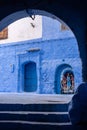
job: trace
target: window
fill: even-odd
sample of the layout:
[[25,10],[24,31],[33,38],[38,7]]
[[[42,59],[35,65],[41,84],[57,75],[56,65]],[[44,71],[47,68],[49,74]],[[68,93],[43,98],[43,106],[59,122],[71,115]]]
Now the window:
[[62,24],[61,25],[61,31],[68,30],[70,29],[66,26],[67,25]]
[[5,39],[9,38],[8,37],[8,28],[6,28],[1,31],[0,32],[0,40]]

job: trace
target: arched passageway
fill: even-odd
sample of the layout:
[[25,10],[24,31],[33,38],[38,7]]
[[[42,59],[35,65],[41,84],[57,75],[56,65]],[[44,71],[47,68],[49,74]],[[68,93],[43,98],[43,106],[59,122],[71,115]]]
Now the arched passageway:
[[[87,79],[87,53],[86,36],[87,25],[86,24],[87,20],[87,16],[85,12],[87,12],[86,3],[86,1],[80,1],[80,5],[79,3],[78,5],[79,1],[74,1],[76,0],[71,1],[67,0],[66,2],[62,0],[55,0],[55,2],[52,0],[51,1],[47,0],[38,0],[34,1],[30,0],[15,1],[17,0],[11,1],[12,0],[4,1],[2,0],[0,3],[0,13],[1,11],[0,20],[0,29],[2,29],[8,25],[5,25],[12,22],[12,19],[16,20],[18,20],[13,17],[9,17],[8,22],[5,21],[3,24],[3,19],[7,17],[15,12],[19,11],[24,10],[28,12],[28,9],[34,9],[48,12],[58,17],[64,21],[71,29],[74,33],[77,39],[80,53],[80,55],[82,62],[82,68],[83,80],[86,81]],[[30,15],[34,14],[36,12],[29,11]],[[21,13],[20,16],[21,18]],[[16,18],[16,15],[15,16]]]
[[[86,40],[86,36],[87,24],[86,26],[87,20],[87,16],[86,14],[87,10],[86,3],[83,2],[85,1],[73,0],[74,1],[67,0],[48,0],[12,0],[14,1],[8,0],[1,0],[0,3],[0,24],[4,24],[3,23],[1,20],[10,14],[12,14],[14,12],[29,8],[30,9],[37,9],[46,11],[52,14],[53,14],[61,19],[67,23],[67,24],[73,31],[77,39],[80,52],[80,56],[82,60],[82,64],[83,68],[82,70],[83,76],[83,80],[86,81],[87,79],[87,49]],[[55,104],[51,105],[47,103],[47,107],[45,104],[45,108],[49,111],[51,111],[47,108],[50,108],[52,110],[56,110],[58,108],[66,108],[66,106],[61,106],[63,107],[58,106]],[[52,126],[52,122],[50,128],[53,128],[53,129],[58,128],[58,124],[55,128],[55,125]],[[2,29],[4,28],[6,24],[5,25],[1,25],[0,28]],[[14,17],[10,18],[8,22],[10,23],[12,22],[10,22],[13,18]],[[41,108],[44,108],[43,104],[42,106],[38,106]],[[20,105],[23,106],[23,111],[24,109],[24,105]],[[64,128],[67,126],[65,126],[61,127]],[[71,73],[71,71],[67,71],[70,73]],[[41,127],[40,125],[40,128],[43,128],[43,126]],[[31,104],[30,103],[30,107],[31,109]],[[47,122],[47,118],[46,116],[46,120]],[[23,128],[27,126],[25,124],[25,126]],[[67,128],[69,128],[70,127],[67,125],[68,126]],[[62,73],[65,74],[66,76],[66,73]],[[34,109],[35,107],[32,106]],[[46,129],[48,127],[47,125]],[[59,126],[60,129],[61,126]],[[59,119],[58,120],[60,123]],[[5,126],[7,127],[6,124]],[[73,3],[74,2],[74,5]],[[58,93],[58,90],[57,91]],[[29,107],[29,104],[28,105]],[[65,112],[65,109],[64,110]],[[64,116],[65,118],[65,115]],[[61,117],[60,118],[61,120]],[[49,122],[48,123],[49,125]],[[67,121],[66,123],[67,124]],[[19,126],[20,128],[20,125]]]
[[[53,18],[53,20],[58,22],[57,20],[59,20],[61,25],[61,23],[67,26],[68,28],[68,34],[72,33],[71,38],[73,35],[74,40],[72,41],[71,42],[68,38],[68,41],[60,40],[62,42],[58,43],[56,39],[59,37],[54,38],[55,40],[48,42],[50,44],[46,44],[48,45],[45,49],[45,40],[47,40],[48,39],[43,40],[44,44],[42,47],[40,44],[37,44],[36,46],[32,44],[30,47],[28,44],[28,48],[31,48],[27,52],[26,50],[27,49],[23,49],[23,51],[26,51],[26,53],[22,52],[24,53],[22,55],[19,51],[17,62],[18,60],[18,70],[20,70],[21,71],[16,73],[20,73],[18,75],[18,90],[19,92],[23,91],[28,92],[35,92],[37,87],[32,87],[36,85],[32,85],[33,81],[34,79],[36,83],[36,77],[37,76],[33,77],[31,81],[27,81],[30,79],[30,74],[34,73],[35,76],[36,74],[29,68],[33,68],[28,66],[30,66],[30,63],[26,65],[25,66],[24,70],[26,71],[24,72],[25,78],[23,83],[23,77],[22,70],[24,69],[19,69],[21,68],[21,64],[25,64],[25,62],[29,62],[32,58],[33,55],[33,61],[37,62],[38,64],[38,93],[48,93],[52,94],[55,93],[54,91],[56,91],[57,94],[60,94],[61,92],[61,83],[60,85],[61,79],[60,79],[63,69],[68,68],[64,66],[60,67],[56,74],[55,79],[55,84],[58,84],[56,85],[55,86],[56,90],[55,90],[54,89],[54,73],[56,66],[62,63],[62,62],[65,63],[71,64],[73,63],[69,60],[68,60],[69,58],[73,59],[73,58],[77,58],[79,59],[78,47],[77,46],[77,41],[74,37],[73,33],[71,31],[71,33],[70,32],[68,25],[65,24],[64,22],[54,15],[47,12],[46,12],[39,10],[27,10],[29,12],[26,12],[26,10],[23,10],[12,14],[7,17],[6,18],[2,20],[1,24],[2,26],[0,27],[3,27],[9,24],[10,24],[16,20],[19,20],[20,18],[29,17],[30,13],[31,14],[31,18],[34,20],[36,16],[33,16],[39,14],[47,16]],[[44,66],[45,65],[51,63],[49,62],[50,60],[48,59],[54,60],[52,61],[55,67],[54,69],[54,67],[50,65],[49,67],[49,69],[47,65],[45,69]],[[47,72],[48,69],[49,71],[51,68],[51,72],[52,70],[53,75],[49,76],[50,75],[50,71]],[[36,49],[34,48],[32,49],[31,46],[37,47]],[[59,63],[58,59],[61,59],[61,63]],[[72,49],[74,48],[74,45],[76,45],[76,49]],[[42,42],[41,39],[39,39],[39,42]],[[74,59],[73,64],[76,63]],[[57,26],[60,29],[61,26]],[[34,70],[36,70],[35,67],[34,65]],[[11,18],[12,18],[10,21],[8,20]],[[76,69],[77,67],[79,65],[76,65]],[[54,30],[57,30],[56,26],[55,26],[56,29]],[[73,56],[73,52],[75,52],[74,54]],[[81,62],[78,60],[79,63],[78,64]],[[28,87],[29,86],[31,86],[31,87],[32,88]],[[47,91],[47,87],[49,88]],[[65,33],[64,33],[65,35],[67,34]],[[65,53],[62,52],[66,51],[65,52]],[[53,53],[53,54],[51,53],[52,51]],[[40,77],[41,75],[42,79]],[[68,51],[67,49],[68,46]],[[45,50],[48,49],[47,51]],[[67,57],[68,59],[65,58]],[[56,20],[54,20],[55,18]],[[49,51],[49,55],[48,53]],[[44,65],[42,64],[44,63]],[[28,70],[28,74],[27,72]],[[24,90],[23,88],[24,86]],[[42,90],[41,88],[42,86]],[[46,18],[45,19],[46,21]],[[49,31],[49,28],[48,29]],[[62,33],[62,30],[61,31]],[[51,36],[52,38],[52,35]],[[61,46],[62,45],[64,46]],[[22,85],[23,84],[25,85]]]

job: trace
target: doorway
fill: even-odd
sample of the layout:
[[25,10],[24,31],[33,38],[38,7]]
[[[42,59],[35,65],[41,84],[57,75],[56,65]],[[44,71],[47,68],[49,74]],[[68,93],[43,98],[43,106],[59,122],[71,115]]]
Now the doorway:
[[35,62],[31,62],[26,64],[25,63],[24,72],[24,91],[27,92],[35,92],[37,89],[37,76],[36,67],[36,63]]

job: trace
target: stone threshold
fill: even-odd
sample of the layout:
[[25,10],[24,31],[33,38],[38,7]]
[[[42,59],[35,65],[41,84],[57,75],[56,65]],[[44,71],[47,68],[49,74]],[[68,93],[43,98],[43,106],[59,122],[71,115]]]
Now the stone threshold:
[[66,94],[62,95],[64,94],[35,94],[31,93],[33,94],[27,93],[0,93],[0,103],[13,104],[58,104],[56,103],[60,104],[69,103],[73,95],[71,93],[70,95]]

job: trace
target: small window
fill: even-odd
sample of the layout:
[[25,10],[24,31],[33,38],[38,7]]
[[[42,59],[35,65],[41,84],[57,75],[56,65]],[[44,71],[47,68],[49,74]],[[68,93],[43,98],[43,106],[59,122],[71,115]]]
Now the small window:
[[5,39],[9,38],[8,37],[8,28],[6,28],[1,31],[0,32],[0,40]]
[[61,31],[68,30],[70,29],[66,26],[67,25],[62,24],[61,25]]

